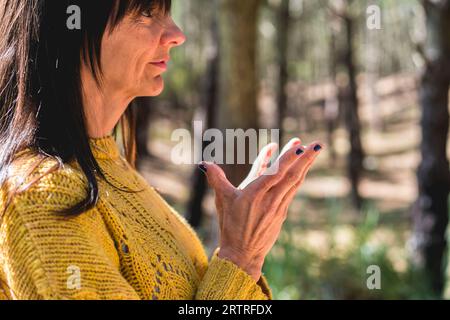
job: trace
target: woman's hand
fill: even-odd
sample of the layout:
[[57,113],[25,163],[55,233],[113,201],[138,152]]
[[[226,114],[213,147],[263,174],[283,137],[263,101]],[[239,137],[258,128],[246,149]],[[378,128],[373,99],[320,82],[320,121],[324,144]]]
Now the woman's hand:
[[[210,185],[215,191],[215,201],[219,219],[220,237],[220,249],[218,254],[220,258],[225,258],[232,261],[258,281],[261,275],[261,270],[266,256],[278,238],[283,224],[287,216],[288,208],[314,161],[323,147],[321,143],[314,143],[307,147],[301,146],[299,139],[293,139],[285,147],[272,167],[266,169],[272,155],[277,148],[277,144],[270,144],[263,149],[255,162],[249,175],[237,189],[227,179],[221,168],[215,164],[204,162],[199,166],[206,174]],[[277,168],[276,172],[267,173],[272,168]]]

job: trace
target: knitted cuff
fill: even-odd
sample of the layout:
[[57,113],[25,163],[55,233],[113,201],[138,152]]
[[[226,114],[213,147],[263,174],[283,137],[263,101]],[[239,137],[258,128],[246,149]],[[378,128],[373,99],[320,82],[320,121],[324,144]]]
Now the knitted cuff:
[[197,292],[197,299],[204,300],[267,300],[272,299],[272,295],[266,279],[262,276],[258,282],[257,282],[246,272],[231,261],[226,259],[219,258],[218,255],[219,248],[215,250],[208,268]]

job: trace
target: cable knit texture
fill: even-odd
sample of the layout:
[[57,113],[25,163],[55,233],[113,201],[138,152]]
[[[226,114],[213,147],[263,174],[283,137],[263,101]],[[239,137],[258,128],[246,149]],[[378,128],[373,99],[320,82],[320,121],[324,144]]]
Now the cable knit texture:
[[[183,217],[173,210],[165,201],[123,157],[113,136],[90,140],[91,148],[109,183],[98,178],[100,195],[97,205],[92,209],[78,216],[67,217],[56,213],[76,203],[87,195],[87,181],[76,162],[65,163],[63,167],[49,172],[58,163],[55,159],[45,158],[34,166],[40,159],[37,153],[30,149],[20,152],[11,169],[10,178],[0,191],[0,213],[6,210],[1,218],[0,237],[0,299],[170,299],[195,300],[215,299],[263,300],[272,299],[271,291],[264,276],[257,282],[247,273],[229,260],[218,258],[218,247],[209,261],[203,245],[194,231]],[[16,188],[20,190],[7,205],[7,194]],[[40,177],[32,187],[24,191],[19,189]]]

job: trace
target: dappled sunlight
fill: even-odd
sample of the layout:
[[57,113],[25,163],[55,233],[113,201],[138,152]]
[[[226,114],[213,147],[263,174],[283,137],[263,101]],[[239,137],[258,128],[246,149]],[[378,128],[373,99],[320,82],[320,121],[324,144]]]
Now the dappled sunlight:
[[[278,240],[266,260],[265,271],[272,283],[275,297],[281,299],[342,299],[411,298],[432,296],[422,274],[412,263],[407,243],[412,235],[412,208],[418,196],[417,171],[420,162],[421,126],[421,110],[418,97],[420,78],[411,56],[414,49],[410,39],[405,39],[396,52],[396,35],[384,31],[372,37],[378,41],[370,45],[369,34],[365,30],[354,39],[358,59],[355,63],[358,105],[360,140],[364,152],[358,191],[363,200],[360,208],[353,202],[349,163],[349,152],[358,145],[348,137],[352,127],[346,122],[345,109],[337,110],[339,89],[349,84],[349,76],[344,71],[345,67],[335,54],[328,57],[328,52],[339,51],[343,39],[330,28],[328,36],[336,36],[334,47],[316,37],[314,29],[300,35],[301,28],[312,26],[320,29],[330,17],[323,12],[320,3],[308,2],[302,10],[317,16],[317,21],[295,21],[291,36],[303,39],[298,44],[293,39],[287,63],[288,75],[284,90],[279,90],[278,60],[273,31],[267,32],[273,25],[271,9],[267,9],[259,27],[261,40],[258,48],[267,53],[260,56],[258,71],[261,75],[256,96],[258,110],[249,114],[240,114],[235,123],[240,123],[243,117],[250,123],[255,123],[252,117],[256,112],[259,128],[283,128],[283,143],[294,137],[300,137],[304,145],[319,140],[326,146],[312,167],[289,208],[288,217]],[[157,118],[149,136],[149,149],[154,157],[145,162],[144,175],[185,212],[195,174],[195,164],[174,166],[170,162],[170,155],[176,142],[170,141],[172,130],[178,127],[188,127],[193,120],[204,117],[205,109],[188,105],[193,101],[204,101],[187,89],[190,95],[180,101],[180,96],[170,97],[160,107],[161,119]],[[214,248],[219,238],[215,208],[214,194],[210,189],[203,197],[204,220],[200,228],[207,248]],[[366,287],[367,268],[373,264],[383,269],[383,290],[371,291]],[[278,105],[281,91],[285,93],[286,109],[282,119],[277,118],[282,109]],[[168,100],[176,103],[176,116],[169,117],[166,110]],[[394,16],[401,13],[402,8],[391,2],[387,6]],[[399,22],[408,31],[411,27],[411,20],[398,16]],[[228,113],[212,112],[215,120],[228,117]],[[189,76],[185,84],[189,87],[199,79]],[[228,92],[218,97],[224,100],[235,93]],[[181,67],[174,73],[187,75]],[[420,4],[416,3],[410,7],[419,10]],[[333,71],[333,63],[339,66]],[[343,99],[341,108],[346,106]],[[178,121],[184,116],[185,122]],[[390,38],[385,43],[383,37]]]

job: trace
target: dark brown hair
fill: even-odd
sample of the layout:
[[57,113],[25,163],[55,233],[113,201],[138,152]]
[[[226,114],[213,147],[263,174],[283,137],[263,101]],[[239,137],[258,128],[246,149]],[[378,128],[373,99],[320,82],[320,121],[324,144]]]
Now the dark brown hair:
[[[101,79],[102,73],[100,60],[101,54],[101,40],[109,24],[111,32],[128,13],[148,14],[155,10],[163,10],[166,15],[170,10],[171,0],[0,0],[0,187],[8,180],[8,170],[17,152],[28,147],[36,149],[40,155],[54,157],[61,164],[76,159],[88,181],[88,193],[86,198],[72,207],[67,209],[62,213],[74,215],[79,214],[95,206],[99,193],[96,172],[101,178],[106,179],[92,153],[85,125],[85,115],[83,111],[80,71],[83,62],[89,65],[97,82]],[[120,127],[126,159],[134,166],[135,158],[135,122],[133,109],[129,107],[114,130],[115,138]],[[81,29],[70,30],[66,25],[69,15],[66,10],[72,5],[77,5],[81,10]]]

